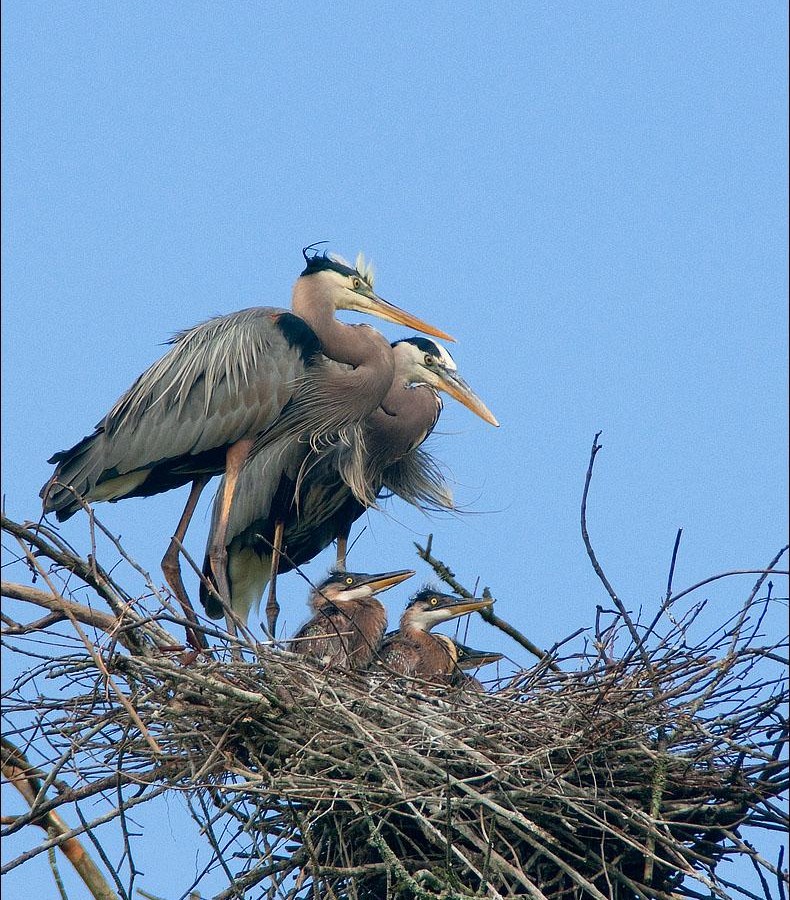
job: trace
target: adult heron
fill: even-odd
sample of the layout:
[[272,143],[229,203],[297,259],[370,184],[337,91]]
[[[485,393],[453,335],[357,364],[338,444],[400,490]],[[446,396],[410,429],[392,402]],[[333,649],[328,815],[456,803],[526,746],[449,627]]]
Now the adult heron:
[[[496,418],[459,374],[455,361],[443,346],[422,337],[412,337],[392,343],[395,369],[391,384],[379,407],[364,420],[360,452],[358,444],[337,442],[330,450],[309,455],[304,447],[292,442],[279,448],[272,444],[266,453],[252,458],[241,474],[229,517],[227,533],[227,574],[233,611],[246,623],[250,610],[258,604],[269,579],[313,558],[334,540],[338,542],[338,565],[344,568],[346,540],[353,524],[385,488],[418,507],[452,508],[452,498],[432,458],[418,447],[434,429],[442,409],[441,391],[447,393],[489,423],[498,425]],[[223,610],[204,584],[200,596],[209,616],[219,618]],[[273,635],[278,607],[271,591],[266,609],[269,630]],[[363,497],[348,470],[362,472]],[[209,578],[213,569],[207,552],[202,570]],[[218,499],[213,512],[216,519],[220,508]],[[357,453],[362,452],[362,461],[357,465]]]
[[[227,602],[230,596],[225,573],[225,530],[239,475],[251,452],[268,442],[260,437],[282,419],[277,437],[289,443],[308,430],[314,445],[346,436],[378,405],[390,386],[395,364],[389,342],[369,326],[350,326],[337,321],[334,314],[341,309],[362,312],[447,339],[448,335],[379,297],[373,290],[372,271],[359,256],[356,266],[312,247],[303,250],[306,266],[293,287],[292,310],[259,306],[215,318],[176,334],[167,353],[143,373],[97,425],[95,431],[69,449],[55,454],[50,460],[57,469],[41,491],[45,513],[54,511],[61,522],[75,513],[83,501],[114,501],[137,496],[149,496],[192,482],[184,511],[162,562],[165,578],[189,616],[191,609],[180,575],[179,550],[201,492],[211,476],[225,472],[208,552],[219,595]],[[350,370],[330,364],[330,359],[348,365]]]
[[380,646],[387,624],[386,611],[375,595],[415,575],[412,569],[391,572],[371,575],[344,571],[334,571],[310,593],[309,604],[314,616],[296,632],[289,646],[289,650],[315,658],[326,667],[359,670],[367,668]]
[[468,613],[490,607],[494,602],[493,598],[459,598],[452,595],[440,593],[430,587],[425,587],[410,600],[400,620],[399,629],[385,638],[377,656],[384,668],[396,674],[428,680],[450,681],[456,670],[457,652],[454,652],[454,642],[445,635],[430,633],[435,626]]

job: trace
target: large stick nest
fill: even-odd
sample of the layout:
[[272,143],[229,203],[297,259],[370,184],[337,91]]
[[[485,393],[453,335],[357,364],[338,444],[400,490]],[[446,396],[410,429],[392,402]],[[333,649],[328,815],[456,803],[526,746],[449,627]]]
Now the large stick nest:
[[[743,827],[781,828],[783,815],[773,800],[787,789],[787,688],[777,648],[758,645],[759,621],[770,599],[751,594],[737,616],[692,646],[688,633],[699,606],[637,644],[619,616],[564,659],[558,653],[481,693],[394,678],[382,669],[367,675],[330,671],[278,648],[259,646],[245,661],[184,654],[162,623],[177,621],[167,603],[125,601],[113,580],[94,568],[81,573],[87,582],[96,577],[118,607],[113,634],[43,663],[14,685],[6,698],[7,722],[35,714],[33,725],[17,726],[18,734],[45,735],[55,799],[41,802],[28,821],[61,804],[120,791],[120,812],[165,790],[183,790],[220,863],[236,881],[228,898],[260,884],[263,896],[360,898],[411,897],[649,898],[728,896],[731,885],[716,870],[726,856],[743,855],[781,885],[781,872],[743,840]],[[67,692],[30,693],[44,675]],[[26,824],[21,816],[9,831]]]

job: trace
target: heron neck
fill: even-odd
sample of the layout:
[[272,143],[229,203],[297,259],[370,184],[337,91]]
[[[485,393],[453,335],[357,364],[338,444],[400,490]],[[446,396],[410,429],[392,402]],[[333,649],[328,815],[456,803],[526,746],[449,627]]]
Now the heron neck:
[[388,341],[378,332],[370,326],[352,326],[339,322],[335,317],[335,307],[331,297],[331,287],[305,283],[309,280],[303,277],[296,281],[293,292],[292,310],[312,328],[320,340],[324,355],[333,360],[350,365],[360,370],[353,380],[369,391],[371,398],[376,395],[376,406],[392,383],[394,371],[394,355]]
[[365,342],[358,341],[355,328],[340,322],[335,318],[336,309],[331,295],[332,286],[313,280],[309,276],[298,279],[294,285],[292,299],[292,311],[302,318],[315,332],[321,342],[324,355],[339,362],[356,365],[365,359],[368,349]]
[[403,379],[396,370],[395,376],[381,404],[383,411],[391,417],[397,417],[402,420],[421,424],[423,428],[431,427],[442,405],[441,400],[437,392],[426,384],[410,384]]
[[399,627],[400,632],[408,637],[421,643],[426,640],[433,641],[434,639],[430,633],[432,625],[423,626],[414,622],[411,622],[407,613],[401,619]]

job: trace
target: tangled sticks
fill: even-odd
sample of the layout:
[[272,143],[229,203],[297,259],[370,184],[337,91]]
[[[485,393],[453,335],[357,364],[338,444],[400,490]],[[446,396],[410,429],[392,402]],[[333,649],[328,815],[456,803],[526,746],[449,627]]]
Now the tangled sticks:
[[[703,604],[684,591],[666,597],[646,625],[615,608],[600,612],[590,630],[484,693],[461,690],[440,692],[386,674],[328,673],[314,662],[268,645],[247,645],[247,660],[188,654],[172,629],[190,625],[146,579],[140,589],[125,588],[92,558],[83,559],[52,532],[3,520],[3,529],[20,547],[18,566],[30,565],[37,574],[37,584],[3,583],[3,594],[46,609],[43,618],[23,624],[4,616],[4,641],[36,655],[32,668],[17,677],[5,693],[4,773],[13,785],[26,777],[29,812],[4,822],[6,837],[77,808],[82,824],[48,833],[47,839],[6,864],[5,871],[94,830],[99,823],[117,820],[129,861],[128,881],[111,871],[104,896],[132,896],[134,844],[125,820],[133,808],[174,790],[184,794],[215,866],[223,869],[231,886],[217,896],[234,897],[257,886],[263,896],[360,898],[583,897],[605,898],[731,896],[740,886],[721,861],[738,857],[753,863],[766,897],[784,896],[783,858],[773,862],[750,842],[785,824],[777,801],[788,786],[785,644],[760,637],[763,618],[773,603],[771,580],[779,554],[726,622],[705,629]],[[224,635],[200,623],[216,641]]]

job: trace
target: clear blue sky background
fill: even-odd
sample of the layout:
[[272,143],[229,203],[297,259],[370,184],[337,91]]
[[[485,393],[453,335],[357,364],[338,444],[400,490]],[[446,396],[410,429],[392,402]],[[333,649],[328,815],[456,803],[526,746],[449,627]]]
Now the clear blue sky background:
[[[455,477],[457,499],[470,515],[432,521],[398,504],[371,516],[350,561],[362,570],[416,566],[423,581],[431,572],[415,559],[412,542],[435,532],[434,547],[467,586],[489,585],[503,614],[544,647],[593,621],[595,605],[607,600],[587,561],[579,532],[579,502],[593,433],[604,429],[589,513],[591,536],[610,579],[631,608],[652,607],[663,592],[675,530],[685,527],[676,576],[678,589],[722,570],[764,566],[786,538],[787,52],[785,3],[771,2],[361,3],[8,2],[3,21],[3,493],[10,516],[36,518],[49,456],[87,433],[177,329],[249,305],[288,305],[304,245],[321,239],[349,258],[362,249],[375,260],[381,294],[453,333],[458,367],[503,423],[496,431],[448,400],[433,448]],[[146,836],[137,843],[140,886],[160,896],[178,897],[194,874],[196,837],[176,798],[139,817]],[[159,582],[158,564],[186,497],[183,491],[99,508],[99,515]],[[7,877],[11,896],[53,896],[51,876],[42,857]],[[725,619],[747,594],[751,578],[721,582],[709,589],[714,619]],[[291,630],[303,619],[304,584],[295,574],[282,582],[285,622]],[[531,660],[478,621],[470,626],[470,642],[505,649],[522,665]],[[208,526],[208,495],[187,539],[200,558]],[[67,538],[87,550],[85,523],[78,517],[62,528]],[[766,628],[782,629],[787,608],[778,603]],[[390,594],[395,620],[408,592]],[[316,578],[330,562],[324,555],[307,569]],[[219,874],[202,887],[207,894],[224,886]],[[402,332],[380,323],[392,340]]]

